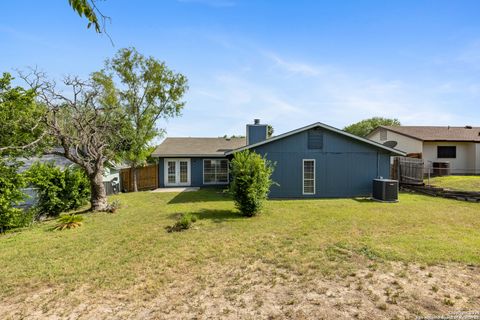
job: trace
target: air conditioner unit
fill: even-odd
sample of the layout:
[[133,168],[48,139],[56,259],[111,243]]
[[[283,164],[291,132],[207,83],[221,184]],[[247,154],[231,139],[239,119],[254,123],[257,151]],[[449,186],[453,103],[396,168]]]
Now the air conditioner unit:
[[373,179],[373,187],[372,198],[375,200],[385,202],[398,202],[398,193],[399,185],[397,180],[385,179],[379,179]]

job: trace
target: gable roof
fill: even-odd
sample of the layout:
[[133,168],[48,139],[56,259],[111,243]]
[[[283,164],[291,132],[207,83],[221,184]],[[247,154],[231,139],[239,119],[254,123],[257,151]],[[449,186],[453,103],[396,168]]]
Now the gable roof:
[[206,138],[184,137],[169,137],[164,140],[155,150],[152,154],[152,157],[183,157],[192,156],[223,157],[226,152],[246,145],[246,138]]
[[392,148],[390,148],[374,141],[354,135],[339,129],[327,125],[320,122],[317,122],[310,125],[294,130],[288,132],[268,139],[254,144],[244,146],[231,151],[226,152],[226,156],[227,155],[240,151],[247,149],[254,148],[274,141],[279,140],[298,133],[317,127],[320,127],[324,129],[328,130],[364,143],[372,145],[375,147],[388,151],[393,154],[405,156],[407,154],[402,151]]
[[380,126],[370,133],[369,136],[375,132],[382,128],[400,134],[419,140],[426,141],[463,141],[480,142],[480,127],[461,127],[439,126]]

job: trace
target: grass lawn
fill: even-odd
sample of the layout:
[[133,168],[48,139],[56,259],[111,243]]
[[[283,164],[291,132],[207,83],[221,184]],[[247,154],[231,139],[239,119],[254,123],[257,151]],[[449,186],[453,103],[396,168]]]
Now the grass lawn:
[[[273,286],[280,280],[292,283],[291,276],[299,283],[312,283],[317,280],[348,276],[366,268],[374,270],[379,266],[392,262],[396,265],[412,264],[425,268],[448,264],[476,266],[480,264],[480,205],[412,194],[401,194],[399,203],[387,204],[361,199],[301,200],[268,201],[262,214],[253,218],[245,218],[238,215],[230,198],[217,189],[186,193],[160,193],[142,192],[118,195],[123,207],[114,214],[102,213],[86,214],[83,226],[74,230],[51,231],[54,221],[39,224],[32,228],[0,236],[0,293],[6,312],[20,312],[19,303],[26,308],[22,316],[29,315],[28,306],[24,306],[17,298],[37,293],[47,295],[50,302],[69,301],[69,306],[77,305],[101,293],[102,297],[122,292],[123,301],[151,301],[167,290],[183,288],[172,284],[186,283],[193,288],[188,294],[198,294],[218,285],[220,280],[245,293],[243,274],[255,265],[262,279]],[[165,227],[173,224],[179,213],[190,212],[200,217],[191,230],[177,233],[166,233]],[[45,312],[56,312],[53,304],[32,301],[29,305],[42,304]],[[225,300],[228,290],[217,295]],[[19,310],[8,310],[9,304]],[[89,293],[81,295],[79,289]],[[177,291],[176,297],[183,295]]]
[[[434,186],[448,189],[466,191],[471,191],[480,192],[480,176],[455,176],[451,176],[435,177],[430,179],[430,184]],[[428,182],[428,180],[425,180],[426,185]]]

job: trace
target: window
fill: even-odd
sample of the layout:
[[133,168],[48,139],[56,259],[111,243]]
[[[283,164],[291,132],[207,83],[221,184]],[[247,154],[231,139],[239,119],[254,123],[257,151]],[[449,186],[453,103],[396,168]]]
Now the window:
[[303,194],[307,195],[311,195],[315,194],[315,160],[311,159],[304,159],[303,162]]
[[456,158],[456,146],[437,146],[437,158]]
[[203,184],[224,184],[228,183],[228,159],[205,159],[203,163]]
[[387,136],[387,130],[385,129],[381,129],[380,132],[380,141],[386,141],[388,137]]
[[317,128],[308,131],[308,149],[322,149],[323,147],[323,133],[321,129]]

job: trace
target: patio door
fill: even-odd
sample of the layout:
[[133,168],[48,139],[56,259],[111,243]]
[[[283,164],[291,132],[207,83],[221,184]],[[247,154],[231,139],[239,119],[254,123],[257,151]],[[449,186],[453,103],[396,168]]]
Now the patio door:
[[191,174],[190,163],[190,159],[165,159],[164,166],[165,171],[164,175],[165,181],[165,186],[188,186],[191,184],[191,180],[190,176]]

